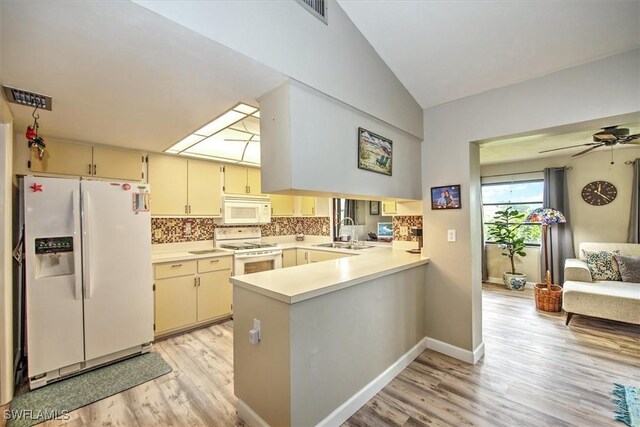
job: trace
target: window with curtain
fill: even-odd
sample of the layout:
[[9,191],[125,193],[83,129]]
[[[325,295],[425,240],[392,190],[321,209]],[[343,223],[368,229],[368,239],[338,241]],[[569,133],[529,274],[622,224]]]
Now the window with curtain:
[[[486,183],[482,185],[482,189],[484,236],[485,242],[492,243],[489,236],[488,231],[489,226],[493,223],[493,217],[497,211],[503,210],[509,206],[525,214],[525,218],[532,211],[537,208],[543,207],[543,194],[544,180],[539,179],[526,181]],[[523,222],[518,231],[525,239],[526,245],[536,246],[541,244],[541,228],[539,224]]]

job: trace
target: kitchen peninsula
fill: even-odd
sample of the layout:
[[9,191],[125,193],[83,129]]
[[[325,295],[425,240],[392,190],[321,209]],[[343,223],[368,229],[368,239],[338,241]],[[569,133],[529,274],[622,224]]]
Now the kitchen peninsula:
[[[371,397],[425,348],[425,332],[426,258],[388,247],[375,247],[356,251],[344,251],[355,255],[349,257],[246,275],[232,277],[234,309],[234,387],[238,400],[238,414],[251,425],[294,425],[339,424]],[[260,329],[260,341],[253,344],[249,340],[250,330]]]

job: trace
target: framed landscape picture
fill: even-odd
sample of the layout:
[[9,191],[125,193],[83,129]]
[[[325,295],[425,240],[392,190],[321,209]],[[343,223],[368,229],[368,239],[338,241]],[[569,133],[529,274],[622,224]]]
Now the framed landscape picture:
[[431,187],[431,206],[432,210],[449,209],[461,209],[460,194],[460,185],[449,185],[451,186]]
[[358,168],[387,175],[392,176],[392,141],[388,139],[362,128],[358,128]]
[[370,215],[379,215],[380,213],[380,202],[378,201],[370,201]]

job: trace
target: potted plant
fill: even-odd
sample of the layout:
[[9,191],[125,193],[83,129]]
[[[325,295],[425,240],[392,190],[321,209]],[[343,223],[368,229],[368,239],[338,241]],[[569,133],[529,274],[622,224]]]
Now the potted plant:
[[488,227],[488,232],[493,242],[497,243],[502,250],[502,255],[509,257],[512,271],[503,273],[503,278],[505,286],[509,289],[524,290],[526,282],[526,275],[516,272],[514,257],[519,256],[526,257],[524,238],[517,232],[525,215],[525,214],[510,206],[505,209],[496,212],[493,218],[494,222]]

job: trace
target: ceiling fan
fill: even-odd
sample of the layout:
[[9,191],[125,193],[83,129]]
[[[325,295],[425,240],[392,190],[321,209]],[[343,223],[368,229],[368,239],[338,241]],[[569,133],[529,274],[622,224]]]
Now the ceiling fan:
[[[640,144],[640,134],[635,134],[629,135],[629,128],[618,128],[618,124],[614,126],[605,127],[600,131],[594,134],[593,135],[593,142],[559,148],[540,151],[539,153],[543,153],[567,149],[584,146],[590,147],[572,156],[575,157],[582,155],[603,146],[612,148],[618,144]],[[611,164],[613,164],[613,151]]]

